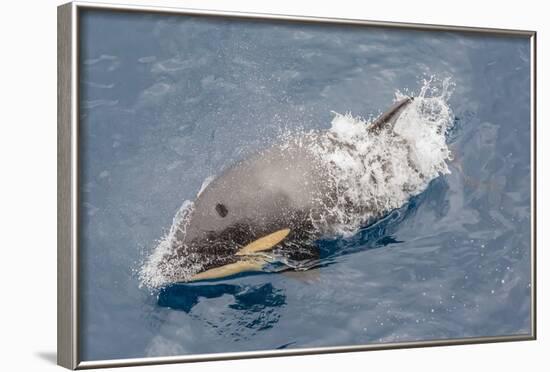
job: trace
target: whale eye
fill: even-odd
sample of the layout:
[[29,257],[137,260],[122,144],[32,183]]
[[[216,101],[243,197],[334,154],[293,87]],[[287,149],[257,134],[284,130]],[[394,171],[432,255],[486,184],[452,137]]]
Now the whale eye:
[[228,211],[227,207],[223,204],[218,203],[215,208],[218,214],[222,217],[223,217],[227,216],[228,212]]

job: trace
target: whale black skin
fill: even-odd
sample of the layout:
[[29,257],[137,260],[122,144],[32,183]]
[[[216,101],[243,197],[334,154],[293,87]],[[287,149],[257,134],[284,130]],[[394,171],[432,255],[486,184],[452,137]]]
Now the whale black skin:
[[[163,259],[166,266],[173,259],[196,270],[195,274],[238,262],[244,258],[237,254],[243,247],[271,233],[285,229],[290,231],[284,239],[268,251],[295,261],[306,261],[315,259],[319,256],[314,241],[324,233],[316,229],[313,222],[335,204],[335,187],[326,167],[310,150],[310,145],[316,142],[316,134],[284,145],[275,145],[233,165],[212,181],[198,195],[189,216],[177,230],[174,251]],[[412,102],[412,98],[406,98],[396,103],[366,128],[375,135],[384,127],[392,126],[406,107]],[[184,275],[172,271],[168,279],[172,282],[184,282],[192,280],[188,272]]]

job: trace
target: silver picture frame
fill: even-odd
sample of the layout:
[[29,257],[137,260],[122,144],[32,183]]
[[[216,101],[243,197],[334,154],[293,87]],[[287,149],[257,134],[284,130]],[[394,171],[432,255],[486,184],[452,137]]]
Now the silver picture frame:
[[[483,28],[346,19],[204,10],[148,6],[130,6],[76,1],[59,6],[57,15],[58,51],[58,102],[57,219],[57,359],[58,365],[71,369],[77,369],[223,360],[251,358],[364,351],[435,346],[442,346],[532,340],[536,339],[536,139],[536,31]],[[79,45],[80,41],[79,18],[82,10],[97,9],[116,12],[139,12],[217,17],[249,18],[291,22],[349,25],[417,30],[452,31],[467,33],[524,37],[530,39],[531,53],[530,59],[531,67],[530,107],[531,113],[531,298],[531,333],[506,336],[469,338],[345,346],[208,354],[93,361],[82,361],[80,357],[79,332],[79,217],[80,213],[78,188],[79,182],[79,92]]]

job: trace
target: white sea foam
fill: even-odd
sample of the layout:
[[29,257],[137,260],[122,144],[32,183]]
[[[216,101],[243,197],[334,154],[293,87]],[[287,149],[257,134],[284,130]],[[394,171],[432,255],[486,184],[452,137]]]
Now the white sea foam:
[[[452,123],[452,113],[447,102],[454,86],[449,79],[439,80],[433,78],[425,81],[413,101],[400,115],[393,128],[387,127],[375,134],[367,130],[369,122],[351,115],[334,113],[331,128],[324,133],[290,131],[282,136],[281,150],[291,146],[307,146],[326,168],[327,180],[335,191],[334,198],[327,202],[325,210],[314,218],[313,224],[324,234],[344,236],[354,235],[360,227],[404,205],[410,198],[423,192],[430,182],[441,174],[449,173],[447,163],[451,155],[446,143],[446,134]],[[179,256],[172,254],[181,244],[193,207],[193,202],[185,201],[175,217],[171,228],[144,263],[139,273],[142,285],[153,289],[166,284],[174,277],[190,277],[200,270],[201,257],[191,257],[197,254],[192,252]],[[209,176],[200,188],[199,196],[214,178]],[[395,102],[407,96],[396,91]],[[165,260],[168,255],[171,259]]]

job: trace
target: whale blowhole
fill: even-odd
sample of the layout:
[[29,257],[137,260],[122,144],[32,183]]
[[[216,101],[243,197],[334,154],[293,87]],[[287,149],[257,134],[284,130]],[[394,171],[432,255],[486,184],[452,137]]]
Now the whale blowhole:
[[217,212],[219,216],[223,218],[227,216],[228,212],[229,212],[227,208],[224,204],[220,203],[218,203],[217,205],[216,203],[215,209]]

